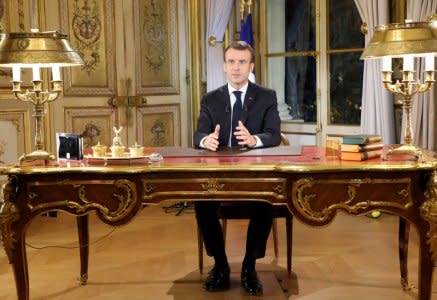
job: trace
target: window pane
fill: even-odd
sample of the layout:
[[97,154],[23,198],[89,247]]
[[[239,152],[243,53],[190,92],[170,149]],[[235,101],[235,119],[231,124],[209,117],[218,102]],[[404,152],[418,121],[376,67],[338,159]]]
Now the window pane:
[[361,53],[357,52],[358,53],[348,53],[334,54],[330,55],[330,124],[336,124],[359,125],[361,113],[362,72],[364,63],[360,58]]
[[316,22],[315,16],[316,12],[316,0],[269,0],[267,9],[268,37],[268,53],[279,53],[287,51],[314,51],[316,46],[315,41],[316,36],[315,32]]
[[314,51],[316,47],[315,36],[316,36],[315,25],[316,27],[315,18],[315,7],[316,9],[315,1],[307,0],[290,0],[286,2],[285,8],[286,22],[286,51]]
[[317,112],[316,102],[317,100],[316,65],[316,61],[314,57],[287,57],[285,60],[285,101],[289,108],[289,113],[292,120],[302,120],[306,122],[316,122]]
[[286,0],[269,0],[267,8],[267,17],[268,43],[268,53],[280,53],[285,51],[285,39],[283,38],[285,35],[285,18],[284,9]]
[[329,48],[332,49],[357,48],[364,48],[364,36],[361,32],[360,29],[362,21],[355,4],[354,0],[329,0]]

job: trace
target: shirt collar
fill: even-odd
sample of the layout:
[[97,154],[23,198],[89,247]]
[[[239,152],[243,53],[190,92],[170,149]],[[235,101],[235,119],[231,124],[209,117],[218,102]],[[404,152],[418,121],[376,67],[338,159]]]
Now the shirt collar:
[[[245,95],[248,88],[249,82],[247,82],[242,88],[238,90],[233,87],[228,83],[228,91],[231,96],[234,91],[238,91],[242,92],[242,96]],[[242,99],[244,99],[243,96]]]

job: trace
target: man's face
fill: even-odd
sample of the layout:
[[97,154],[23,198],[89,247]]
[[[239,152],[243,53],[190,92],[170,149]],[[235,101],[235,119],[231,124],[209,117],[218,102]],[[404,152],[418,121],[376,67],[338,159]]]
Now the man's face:
[[253,68],[254,64],[250,62],[251,54],[249,50],[238,50],[231,48],[225,53],[224,72],[226,73],[228,81],[234,88],[238,89],[245,85],[248,81],[249,75]]

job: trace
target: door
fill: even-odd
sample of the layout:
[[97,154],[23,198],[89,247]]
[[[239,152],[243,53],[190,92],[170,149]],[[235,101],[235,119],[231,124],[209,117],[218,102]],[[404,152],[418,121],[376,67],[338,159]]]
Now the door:
[[84,148],[89,148],[99,143],[110,147],[114,137],[114,127],[117,131],[122,126],[120,134],[123,146],[131,146],[136,143],[145,146],[169,146],[188,145],[188,126],[187,113],[189,101],[187,101],[186,67],[185,8],[184,1],[170,0],[106,0],[102,1],[92,0],[44,0],[46,28],[61,28],[69,37],[72,47],[80,53],[86,64],[80,67],[68,68],[64,70],[64,93],[62,98],[54,102],[50,111],[51,129],[50,136],[54,137],[56,132],[81,133],[84,138]]

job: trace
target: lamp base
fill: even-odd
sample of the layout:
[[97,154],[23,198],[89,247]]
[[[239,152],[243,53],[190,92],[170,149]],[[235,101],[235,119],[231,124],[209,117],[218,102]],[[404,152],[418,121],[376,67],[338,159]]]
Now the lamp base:
[[23,154],[19,159],[20,165],[26,164],[30,162],[40,161],[44,163],[45,165],[51,163],[56,160],[55,156],[44,150],[36,150],[28,154]]
[[396,148],[392,148],[387,151],[387,153],[383,154],[382,157],[383,160],[387,160],[389,156],[395,155],[397,154],[406,155],[410,155],[414,157],[419,161],[417,162],[424,162],[424,156],[422,150],[418,147],[410,144],[406,144]]

